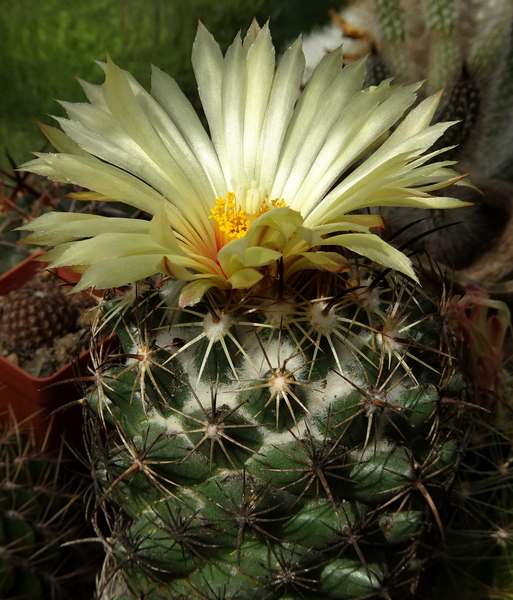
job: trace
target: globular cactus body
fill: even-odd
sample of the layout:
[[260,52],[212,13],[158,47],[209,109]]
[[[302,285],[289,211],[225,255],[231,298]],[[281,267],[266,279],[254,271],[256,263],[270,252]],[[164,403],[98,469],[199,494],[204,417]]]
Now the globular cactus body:
[[437,545],[444,536],[440,513],[457,466],[463,443],[455,397],[462,389],[447,355],[437,309],[417,286],[396,275],[371,284],[373,272],[357,263],[351,276],[319,276],[295,289],[234,297],[213,294],[200,305],[180,311],[175,304],[176,287],[151,290],[121,312],[115,301],[106,304],[106,319],[116,324],[124,353],[102,363],[88,405],[98,420],[115,427],[104,446],[99,435],[92,455],[99,495],[113,528],[108,544],[119,566],[132,597],[165,598],[406,598],[415,590],[430,552],[426,539]]

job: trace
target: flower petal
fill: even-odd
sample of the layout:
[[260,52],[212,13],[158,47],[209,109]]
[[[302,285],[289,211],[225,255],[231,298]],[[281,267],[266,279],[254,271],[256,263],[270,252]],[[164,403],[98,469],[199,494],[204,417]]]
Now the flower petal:
[[[305,216],[315,213],[315,207],[332,186],[339,176],[364,155],[370,151],[376,143],[415,101],[415,92],[418,86],[409,86],[401,88],[390,87],[390,82],[386,81],[376,87],[367,89],[358,93],[348,105],[336,124],[331,130],[323,147],[317,156],[304,182],[291,202],[291,206],[299,211]],[[361,170],[374,161],[374,153],[356,170]],[[322,200],[323,205],[329,206],[330,200],[334,192]],[[355,178],[353,173],[334,189],[340,189],[347,179]]]
[[102,233],[118,233],[135,234],[148,233],[149,222],[136,219],[106,217],[81,213],[62,213],[50,212],[18,228],[18,230],[30,230],[35,232],[22,241],[29,243],[45,245],[53,245],[57,243],[56,239],[60,239],[64,242],[82,238],[92,237]]
[[198,90],[202,105],[208,122],[213,143],[221,165],[226,165],[227,155],[223,116],[222,93],[222,83],[223,57],[219,46],[200,21],[192,51],[192,63],[198,86]]
[[38,158],[21,165],[20,169],[28,171],[65,183],[72,183],[98,192],[151,214],[156,212],[163,196],[136,177],[103,162],[90,155],[81,156],[47,153],[49,154],[37,154]]
[[90,287],[98,289],[106,289],[120,287],[139,281],[158,273],[162,272],[161,262],[163,257],[156,255],[145,255],[143,256],[133,256],[121,257],[96,263],[89,267],[82,276],[80,280],[73,289],[74,292],[81,291]]
[[90,154],[84,150],[74,141],[62,131],[54,127],[48,126],[37,121],[36,122],[44,134],[54,147],[57,150],[62,153],[69,154],[75,154],[81,156],[87,156]]
[[365,76],[365,61],[361,60],[341,69],[342,53],[337,50],[324,57],[312,76],[299,100],[285,138],[275,179],[270,193],[271,197],[286,198],[294,198],[330,132],[351,99],[362,87]]
[[218,282],[210,279],[198,279],[185,285],[180,294],[179,301],[179,308],[183,309],[188,306],[192,306],[200,302],[206,292],[213,287],[220,287]]
[[[165,143],[176,138],[176,133],[172,127],[177,128],[183,138],[184,144],[183,148],[184,160],[191,160],[191,154],[202,168],[204,176],[209,180],[211,189],[215,191],[215,197],[224,196],[227,190],[225,181],[218,157],[210,139],[193,107],[174,79],[153,65],[152,75],[151,93],[169,116],[171,121],[159,134]],[[183,170],[185,165],[180,164]],[[207,189],[205,185],[205,198]]]
[[250,28],[243,44],[247,47],[246,68],[246,88],[245,95],[243,152],[245,176],[250,181],[257,179],[257,158],[259,146],[262,142],[262,132],[264,121],[266,115],[275,72],[275,53],[267,23],[254,38],[253,42],[249,46],[249,34],[254,28]]
[[286,275],[289,276],[297,272],[310,269],[321,270],[336,273],[346,272],[350,269],[350,265],[347,259],[340,254],[333,252],[305,252],[297,255],[294,260],[286,263]]
[[238,271],[231,276],[228,280],[228,282],[232,288],[237,289],[249,289],[257,283],[263,278],[264,274],[252,268],[246,268]]
[[305,61],[301,45],[300,37],[286,52],[277,68],[270,96],[260,142],[255,173],[255,178],[265,189],[270,190],[272,186],[281,152],[282,145],[294,110],[304,71]]
[[360,255],[365,256],[377,263],[389,268],[394,269],[407,275],[418,282],[418,279],[413,269],[410,259],[402,252],[394,248],[389,244],[374,234],[350,233],[332,237],[327,239],[325,244],[340,245]]
[[281,258],[282,253],[278,251],[258,246],[254,246],[247,248],[244,252],[243,259],[245,266],[256,268],[271,264]]
[[42,129],[62,154],[42,154],[22,167],[58,181],[74,183],[91,191],[74,193],[72,197],[90,201],[110,199],[130,205],[152,216],[150,221],[56,214],[45,216],[23,228],[33,232],[26,241],[57,246],[47,255],[56,265],[67,264],[84,273],[82,286],[113,287],[160,272],[189,283],[182,290],[180,305],[194,304],[211,288],[245,290],[277,272],[279,260],[286,278],[305,268],[341,272],[350,268],[343,253],[321,251],[324,246],[340,246],[416,278],[408,258],[368,230],[384,224],[378,214],[352,214],[374,206],[410,206],[426,208],[445,208],[465,205],[460,201],[430,194],[450,184],[464,185],[449,160],[438,160],[443,149],[429,150],[451,123],[430,124],[440,99],[435,94],[403,117],[415,101],[418,85],[400,87],[388,81],[363,90],[364,60],[342,69],[340,50],[323,59],[298,101],[305,61],[299,40],[286,52],[275,71],[270,28],[253,23],[243,42],[238,35],[224,57],[212,36],[200,24],[193,48],[193,65],[210,133],[210,138],[193,108],[174,80],[154,67],[150,93],[109,59],[100,65],[106,74],[103,86],[81,83],[90,103],[63,103],[69,118],[57,118],[63,132],[42,125]]

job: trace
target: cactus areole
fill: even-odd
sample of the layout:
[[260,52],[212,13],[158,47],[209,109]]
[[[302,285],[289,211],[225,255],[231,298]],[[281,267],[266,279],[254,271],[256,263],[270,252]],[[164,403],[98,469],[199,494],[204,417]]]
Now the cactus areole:
[[[112,357],[98,356],[94,390],[89,394],[91,453],[99,500],[112,530],[106,540],[114,570],[105,573],[101,591],[117,598],[232,599],[406,597],[417,585],[428,552],[426,538],[442,539],[440,508],[457,464],[459,435],[452,398],[459,390],[434,306],[418,285],[410,260],[370,229],[384,227],[380,217],[361,210],[382,205],[452,208],[461,202],[430,193],[451,184],[466,184],[431,147],[450,124],[430,125],[440,95],[431,96],[410,111],[418,85],[396,86],[389,81],[364,90],[365,61],[342,68],[340,50],[323,58],[298,100],[305,62],[299,40],[285,53],[277,68],[268,27],[253,23],[243,41],[238,35],[225,56],[201,24],[191,56],[211,137],[205,131],[191,105],[171,78],[154,68],[150,93],[108,59],[104,85],[82,83],[90,104],[64,104],[70,119],[58,119],[63,131],[42,126],[59,153],[41,154],[23,168],[90,189],[75,198],[122,201],[150,214],[150,220],[107,218],[83,214],[48,214],[26,225],[31,243],[56,246],[49,253],[54,265],[69,265],[84,273],[76,289],[133,286],[125,295],[108,296],[98,329],[107,321],[116,329],[123,351]],[[111,425],[107,443],[99,430]],[[152,282],[135,283],[160,273]]]

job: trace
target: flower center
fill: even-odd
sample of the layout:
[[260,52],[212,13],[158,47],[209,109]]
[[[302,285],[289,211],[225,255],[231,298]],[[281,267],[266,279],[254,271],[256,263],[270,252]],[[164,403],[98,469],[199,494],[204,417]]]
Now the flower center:
[[270,201],[266,198],[261,204],[256,214],[248,214],[244,208],[236,202],[236,197],[234,193],[228,192],[226,198],[220,197],[215,200],[215,207],[209,210],[211,214],[208,218],[214,220],[217,230],[220,235],[222,242],[221,246],[240,238],[244,237],[249,227],[254,220],[274,207],[282,207],[286,206],[284,199],[275,199]]

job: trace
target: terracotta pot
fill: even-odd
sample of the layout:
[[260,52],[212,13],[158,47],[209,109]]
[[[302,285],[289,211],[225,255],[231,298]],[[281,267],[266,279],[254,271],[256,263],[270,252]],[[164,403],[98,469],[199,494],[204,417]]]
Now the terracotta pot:
[[[10,415],[27,430],[33,430],[37,443],[42,444],[47,436],[51,436],[47,443],[54,447],[60,444],[62,437],[73,447],[79,447],[82,442],[82,409],[78,401],[83,396],[83,391],[76,379],[87,374],[87,367],[90,360],[90,352],[86,351],[51,376],[42,378],[34,377],[10,361],[0,355],[0,421],[7,423]],[[47,263],[35,261],[31,256],[0,277],[0,295],[5,295],[25,284],[40,270],[46,267]],[[70,281],[77,282],[79,275],[64,268],[55,269],[58,276]]]

